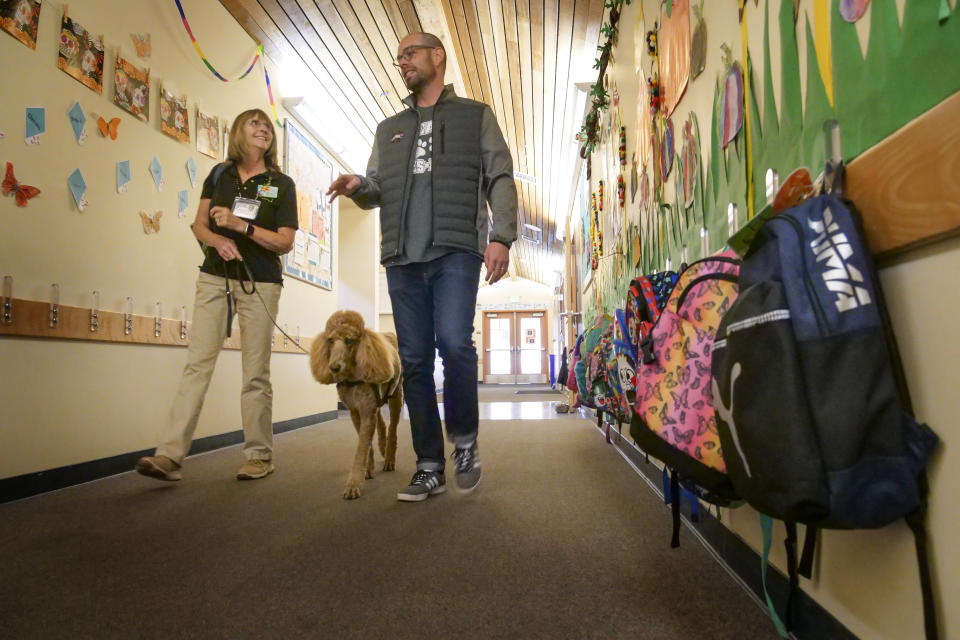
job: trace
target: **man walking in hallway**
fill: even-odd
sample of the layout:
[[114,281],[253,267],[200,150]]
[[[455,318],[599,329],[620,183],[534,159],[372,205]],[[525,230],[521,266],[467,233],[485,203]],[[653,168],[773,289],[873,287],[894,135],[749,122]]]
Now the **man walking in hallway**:
[[421,501],[446,490],[443,434],[433,377],[435,350],[439,350],[444,369],[443,396],[447,438],[452,442],[456,484],[463,492],[476,488],[481,476],[478,444],[477,352],[472,335],[481,264],[486,265],[487,281],[492,284],[506,274],[517,225],[517,194],[510,152],[489,105],[456,96],[452,86],[443,84],[447,56],[441,40],[429,33],[410,33],[400,42],[395,64],[412,93],[403,101],[408,108],[379,123],[365,176],[340,175],[327,190],[332,199],[345,194],[364,209],[380,207],[381,261],[385,266],[403,368],[404,389],[418,466],[409,485],[397,493],[400,501]]

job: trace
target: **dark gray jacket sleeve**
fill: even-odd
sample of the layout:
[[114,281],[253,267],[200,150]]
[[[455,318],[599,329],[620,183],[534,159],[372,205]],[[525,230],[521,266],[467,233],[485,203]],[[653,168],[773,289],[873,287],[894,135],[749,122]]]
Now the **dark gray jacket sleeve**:
[[375,137],[365,176],[358,176],[361,180],[361,184],[350,198],[360,207],[364,209],[372,209],[380,206],[381,202],[381,194],[379,174],[379,157],[377,145]]
[[492,214],[493,229],[488,240],[500,242],[510,248],[517,236],[517,214],[518,202],[516,186],[514,179],[512,158],[508,147],[491,108],[485,105],[482,118],[481,127],[482,181],[484,194]]

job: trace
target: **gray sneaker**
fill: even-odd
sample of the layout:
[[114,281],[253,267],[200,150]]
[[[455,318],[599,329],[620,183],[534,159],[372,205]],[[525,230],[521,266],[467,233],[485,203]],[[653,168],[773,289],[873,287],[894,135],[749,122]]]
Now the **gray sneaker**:
[[478,447],[475,440],[472,444],[467,447],[456,447],[452,455],[455,467],[455,478],[458,489],[463,492],[468,492],[473,490],[478,484],[481,478],[482,471],[478,453]]
[[414,474],[410,483],[407,487],[398,492],[397,497],[398,501],[421,501],[426,500],[429,496],[441,494],[446,491],[445,480],[445,475],[441,471],[423,470],[417,470]]

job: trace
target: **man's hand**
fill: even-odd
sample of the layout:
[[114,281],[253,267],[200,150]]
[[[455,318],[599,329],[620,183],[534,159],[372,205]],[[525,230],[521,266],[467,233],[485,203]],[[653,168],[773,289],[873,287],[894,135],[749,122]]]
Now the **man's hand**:
[[342,195],[347,196],[351,196],[361,184],[361,180],[358,176],[350,174],[340,174],[328,188],[326,195],[330,196],[329,201],[332,203],[337,197]]
[[493,241],[488,244],[484,254],[484,262],[487,272],[486,281],[490,284],[494,284],[506,274],[509,263],[509,250],[507,246],[497,241]]

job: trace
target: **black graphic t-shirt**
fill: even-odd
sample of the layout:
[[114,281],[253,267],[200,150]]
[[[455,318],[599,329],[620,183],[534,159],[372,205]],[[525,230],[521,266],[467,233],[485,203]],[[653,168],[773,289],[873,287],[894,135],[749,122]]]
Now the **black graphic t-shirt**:
[[418,108],[421,122],[418,130],[411,168],[411,188],[405,221],[403,253],[387,263],[392,266],[430,261],[452,252],[449,248],[433,247],[432,166],[433,114],[434,106]]

